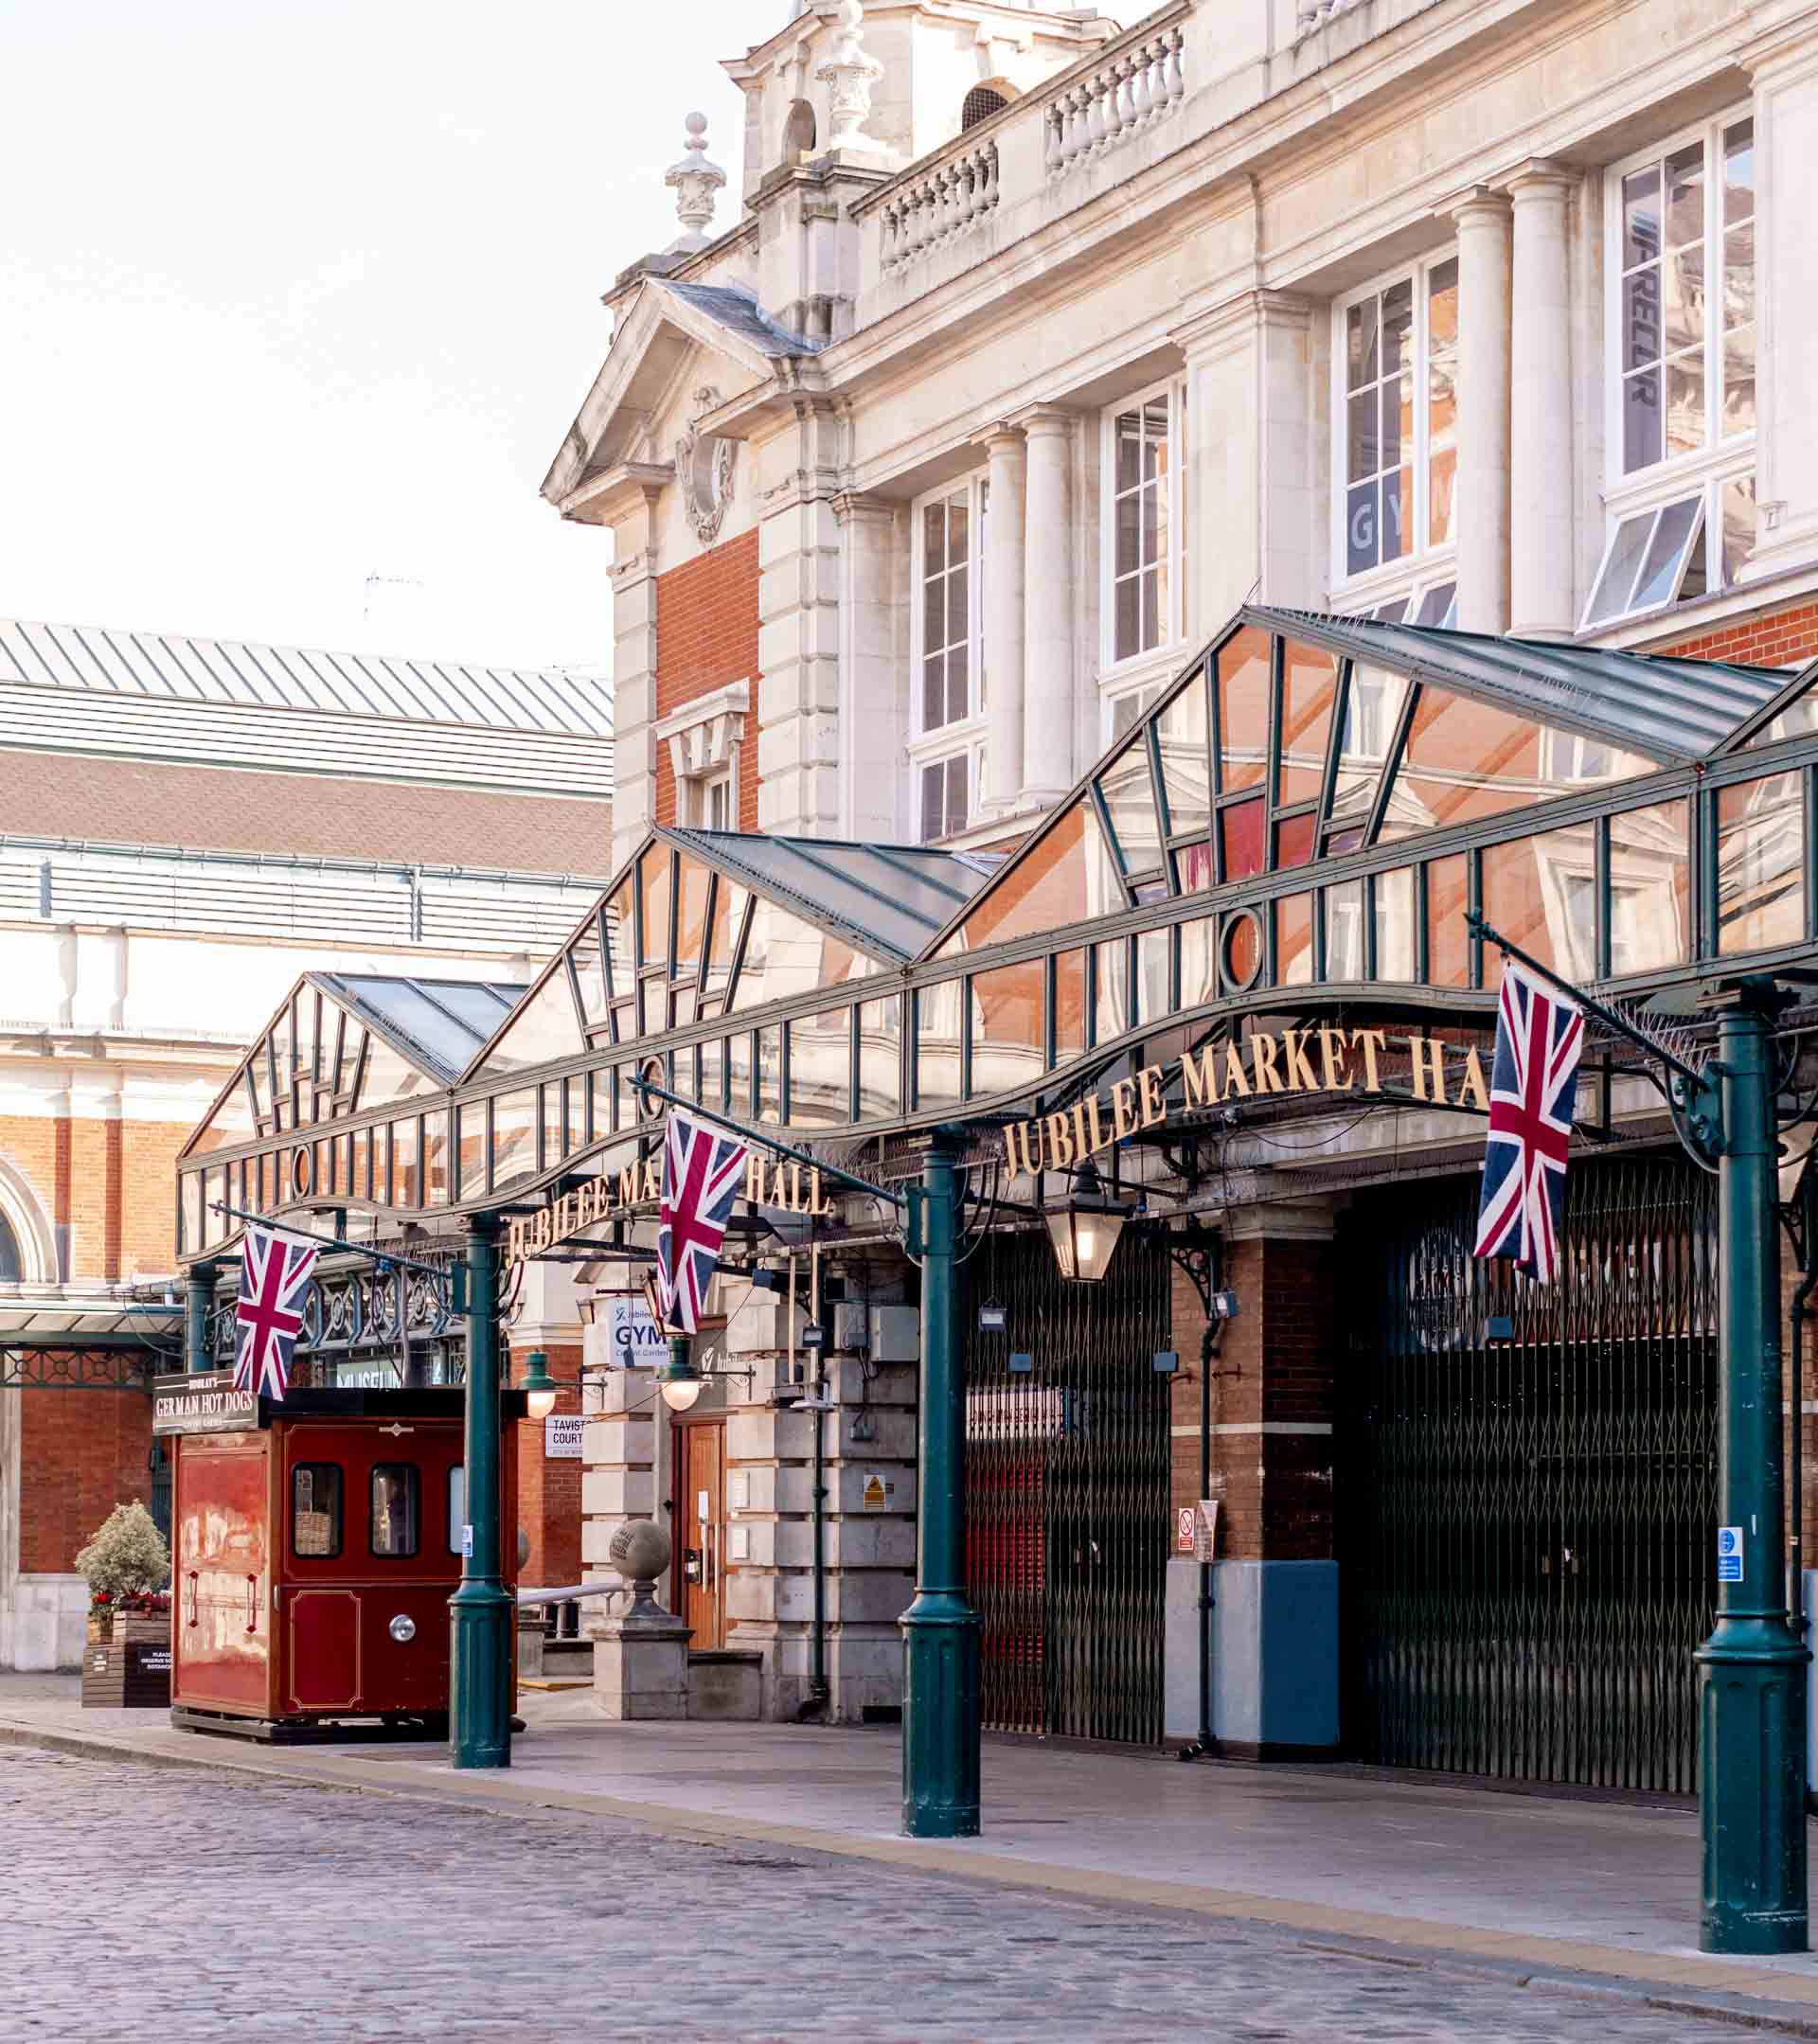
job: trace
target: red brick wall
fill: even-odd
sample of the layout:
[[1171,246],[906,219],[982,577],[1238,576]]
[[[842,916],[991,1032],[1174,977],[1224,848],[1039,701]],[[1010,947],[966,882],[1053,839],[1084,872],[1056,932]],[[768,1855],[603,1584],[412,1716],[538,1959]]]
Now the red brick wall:
[[165,1274],[175,1268],[175,1158],[193,1129],[190,1124],[127,1121],[118,1124],[121,1171],[120,1231],[121,1277],[128,1280],[140,1273]]
[[[1275,1239],[1227,1243],[1222,1282],[1239,1295],[1239,1317],[1227,1324],[1214,1367],[1213,1427],[1299,1423],[1327,1429],[1313,1433],[1216,1433],[1211,1450],[1215,1479],[1222,1478],[1219,1557],[1238,1559],[1327,1559],[1332,1556],[1332,1340],[1335,1308],[1331,1242]],[[1199,1496],[1199,1347],[1203,1321],[1197,1291],[1177,1272],[1173,1299],[1174,1342],[1183,1360],[1174,1394],[1172,1448],[1172,1502],[1177,1510]]]
[[166,1274],[174,1270],[174,1159],[191,1131],[191,1124],[98,1120],[95,1118],[0,1117],[0,1155],[23,1176],[51,1223],[70,1228],[69,1273],[72,1278],[130,1280],[140,1274]]
[[1702,634],[1657,650],[1688,657],[1715,659],[1748,665],[1774,667],[1802,664],[1818,656],[1818,603],[1808,603],[1801,607],[1771,615],[1731,619]]
[[[754,530],[656,578],[656,715],[660,720],[688,703],[740,680],[749,681],[752,694],[737,767],[740,829],[755,831],[758,826],[758,539]],[[677,791],[668,746],[658,748],[655,820],[672,826],[677,820]]]
[[[541,1419],[518,1421],[518,1520],[529,1542],[529,1555],[518,1577],[522,1585],[532,1588],[578,1583],[580,1579],[581,1460],[546,1460],[544,1453],[544,1422]],[[545,1348],[551,1375],[566,1385],[578,1381],[582,1357],[579,1344]],[[581,1409],[579,1390],[562,1389],[555,1410],[561,1413],[578,1413]],[[512,1358],[515,1376],[521,1360],[514,1349]]]
[[[23,1176],[52,1224],[69,1228],[69,1275],[74,1279],[114,1280],[171,1271],[175,1267],[173,1164],[190,1125],[95,1119],[0,1117],[0,1154]],[[136,1393],[45,1389],[0,1395],[21,1397],[20,1569],[28,1572],[68,1572],[76,1554],[116,1503],[134,1498],[150,1503],[151,1406],[148,1398]]]
[[62,1573],[73,1570],[75,1555],[116,1504],[135,1498],[150,1505],[151,1400],[139,1393],[39,1389],[0,1394],[22,1398],[19,1567],[24,1573]]

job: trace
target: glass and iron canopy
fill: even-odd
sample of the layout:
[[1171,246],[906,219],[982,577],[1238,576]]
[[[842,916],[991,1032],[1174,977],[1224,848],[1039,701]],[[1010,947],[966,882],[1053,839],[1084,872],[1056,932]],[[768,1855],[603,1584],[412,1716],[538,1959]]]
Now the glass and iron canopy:
[[640,1115],[638,1075],[741,1119],[812,1135],[874,1133],[1026,1104],[1173,1032],[1203,1032],[1228,1015],[1361,1004],[1483,1019],[1496,974],[1465,929],[1470,907],[1571,979],[1640,995],[1670,992],[1723,963],[1807,955],[1814,938],[1812,776],[1818,770],[1818,663],[1800,674],[1246,606],[1009,857],[656,827],[528,989],[313,972],[298,985],[180,1159],[182,1253],[192,1256],[223,1237],[212,1200],[254,1210],[330,1203],[403,1215],[525,1201],[578,1171],[617,1170],[651,1130]]

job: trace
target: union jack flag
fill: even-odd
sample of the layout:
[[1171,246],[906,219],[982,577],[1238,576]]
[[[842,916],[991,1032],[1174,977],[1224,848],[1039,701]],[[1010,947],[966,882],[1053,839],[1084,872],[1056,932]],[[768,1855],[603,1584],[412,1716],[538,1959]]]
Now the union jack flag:
[[286,1395],[292,1356],[302,1323],[302,1303],[318,1253],[317,1245],[288,1238],[251,1223],[245,1233],[237,1315],[239,1342],[234,1388],[254,1391],[280,1401]]
[[671,1109],[667,1127],[657,1248],[658,1298],[666,1324],[692,1334],[697,1328],[745,1166],[747,1145],[678,1109]]
[[1502,979],[1475,1256],[1512,1259],[1518,1271],[1534,1281],[1550,1282],[1556,1274],[1564,1201],[1566,1165],[1583,1038],[1583,1017],[1574,1003],[1528,975],[1514,960],[1506,960]]

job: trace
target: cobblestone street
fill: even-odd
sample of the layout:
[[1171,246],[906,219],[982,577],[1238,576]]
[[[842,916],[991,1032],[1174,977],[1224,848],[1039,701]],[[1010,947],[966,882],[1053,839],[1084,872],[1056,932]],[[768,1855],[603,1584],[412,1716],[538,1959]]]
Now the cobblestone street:
[[1284,2040],[1593,2039],[1612,2044],[1716,2044],[1738,2032],[1606,1991],[1583,1993],[1354,1955],[1290,1931],[1056,1899],[808,1853],[691,1841],[591,1816],[500,1814],[186,1769],[157,1769],[0,1746],[0,1894],[10,1992],[0,2011],[0,2041],[149,2035],[172,2044],[233,2037],[389,2039],[699,2038],[780,2039],[1061,2038]]

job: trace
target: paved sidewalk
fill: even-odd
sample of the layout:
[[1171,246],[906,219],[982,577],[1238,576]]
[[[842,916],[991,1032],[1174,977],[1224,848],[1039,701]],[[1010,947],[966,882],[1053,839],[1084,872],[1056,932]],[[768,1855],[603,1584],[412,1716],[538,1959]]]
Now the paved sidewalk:
[[1699,1839],[1693,1809],[1504,1794],[1331,1771],[1196,1764],[987,1741],[984,1762],[984,1837],[936,1844],[901,1839],[897,1732],[719,1724],[615,1725],[601,1718],[586,1692],[528,1697],[510,1770],[457,1773],[438,1748],[348,1746],[276,1751],[175,1732],[159,1713],[80,1710],[72,1682],[50,1686],[0,1676],[0,1740],[99,1751],[162,1764],[200,1765],[496,1807],[564,1809],[629,1819],[686,1837],[757,1840],[1109,1901],[1138,1902],[1469,1959],[1517,1975],[1574,1972],[1715,2014],[1738,1998],[1767,1998],[1804,2033],[1818,2037],[1818,1959],[1723,1960],[1697,1952]]

